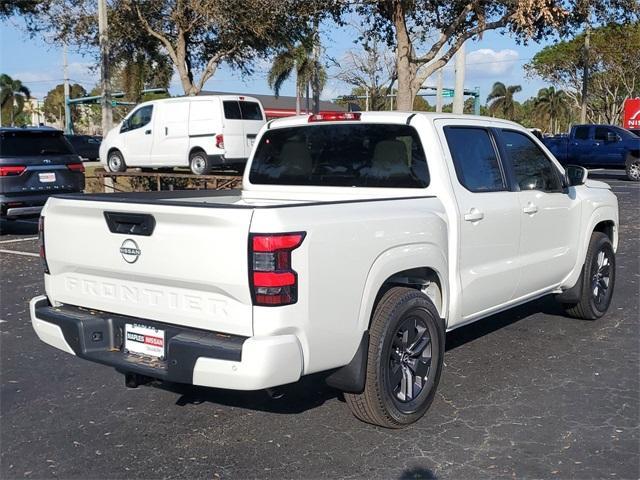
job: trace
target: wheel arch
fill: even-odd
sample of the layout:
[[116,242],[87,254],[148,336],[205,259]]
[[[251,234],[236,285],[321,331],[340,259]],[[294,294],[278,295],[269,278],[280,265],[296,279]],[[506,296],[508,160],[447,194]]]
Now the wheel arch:
[[359,331],[368,330],[375,306],[386,291],[394,286],[404,286],[423,291],[433,302],[441,318],[446,319],[448,315],[448,300],[449,296],[447,272],[447,260],[442,248],[433,244],[414,244],[395,247],[386,251],[377,258],[370,270],[366,280],[360,307],[359,320]]
[[608,236],[612,243],[614,251],[617,252],[618,238],[618,216],[617,207],[610,205],[605,205],[597,208],[592,212],[583,231],[586,233],[578,245],[578,252],[576,264],[572,272],[563,283],[563,290],[571,290],[576,286],[579,280],[586,257],[591,237],[594,232],[600,232]]

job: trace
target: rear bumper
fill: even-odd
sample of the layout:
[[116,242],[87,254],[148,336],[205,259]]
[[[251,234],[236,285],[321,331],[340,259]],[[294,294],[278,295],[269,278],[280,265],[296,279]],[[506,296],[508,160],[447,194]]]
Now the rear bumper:
[[0,216],[3,218],[13,218],[31,216],[38,216],[46,202],[52,195],[63,193],[73,193],[77,191],[63,191],[59,192],[53,192],[46,194],[0,194]]
[[[302,370],[302,357],[300,344],[294,335],[286,335],[263,337],[244,337],[175,326],[162,323],[68,306],[52,307],[45,295],[31,299],[30,306],[32,325],[38,336],[43,342],[66,352],[85,359],[113,367],[124,373],[135,373],[166,381],[210,387],[240,390],[256,390],[295,382],[300,378]],[[129,354],[123,351],[124,323],[138,323],[163,329],[166,336],[165,358],[161,360]]]

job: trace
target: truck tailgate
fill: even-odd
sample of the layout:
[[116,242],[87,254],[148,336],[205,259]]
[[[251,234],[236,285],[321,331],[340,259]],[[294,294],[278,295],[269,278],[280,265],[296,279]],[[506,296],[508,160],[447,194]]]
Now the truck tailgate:
[[[248,280],[248,233],[253,212],[251,208],[225,208],[107,202],[51,198],[44,209],[46,256],[50,274],[45,276],[46,292],[52,304],[61,303],[178,325],[238,335],[252,336],[252,306]],[[150,235],[118,232],[118,223],[122,232],[132,232],[126,221],[156,223]],[[104,213],[111,213],[111,229]],[[122,217],[122,212],[131,215]]]

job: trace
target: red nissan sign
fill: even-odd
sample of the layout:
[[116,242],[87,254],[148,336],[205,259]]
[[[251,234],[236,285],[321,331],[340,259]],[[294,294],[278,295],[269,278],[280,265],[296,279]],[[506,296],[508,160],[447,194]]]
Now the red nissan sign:
[[640,98],[629,98],[625,100],[624,109],[624,120],[623,127],[629,129],[640,129]]

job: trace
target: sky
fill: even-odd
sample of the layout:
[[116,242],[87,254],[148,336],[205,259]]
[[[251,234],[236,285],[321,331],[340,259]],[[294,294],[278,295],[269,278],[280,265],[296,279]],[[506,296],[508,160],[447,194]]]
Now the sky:
[[[482,40],[467,43],[467,74],[465,80],[465,89],[479,88],[483,105],[494,81],[500,81],[508,85],[522,85],[522,92],[516,94],[516,100],[523,101],[537,94],[538,90],[547,85],[539,79],[525,77],[523,66],[541,49],[549,43],[520,45],[511,37],[495,32],[486,32]],[[0,22],[0,71],[20,80],[28,87],[35,98],[43,99],[48,91],[63,81],[63,55],[61,47],[53,44],[42,36],[30,37],[23,29],[23,21],[18,16]],[[256,65],[254,74],[246,77],[224,65],[216,73],[205,85],[205,90],[227,91],[249,94],[267,94],[272,93],[267,84],[266,78],[269,65],[267,61],[259,61]],[[340,61],[348,50],[358,48],[354,41],[357,35],[353,25],[338,27],[332,24],[324,26],[322,38],[326,56]],[[81,85],[89,92],[99,81],[99,72],[93,68],[95,60],[92,56],[79,54],[77,48],[70,47],[68,56],[70,80]],[[333,77],[337,72],[334,68],[329,70],[329,78],[322,96],[324,100],[351,93],[351,87]],[[445,87],[453,87],[454,74],[453,61],[444,70]],[[178,78],[174,75],[170,89],[173,95],[183,94]],[[294,95],[294,85],[291,79],[282,88],[281,95]],[[435,85],[435,78],[426,80],[425,85]],[[434,104],[435,98],[427,99],[430,103]]]

